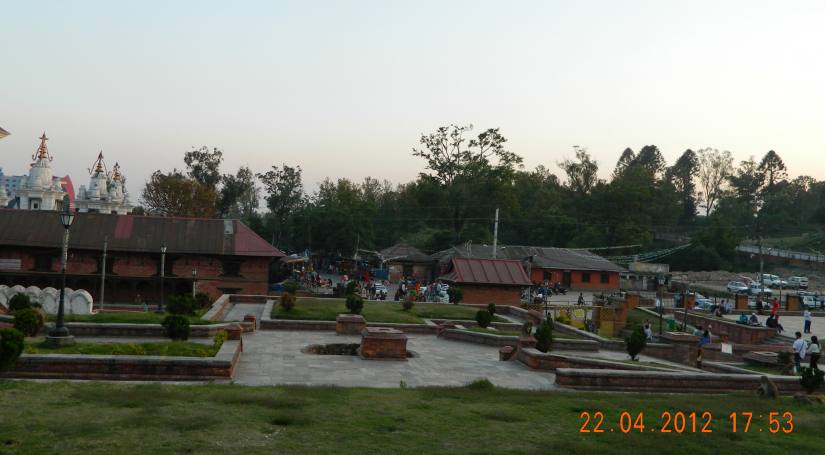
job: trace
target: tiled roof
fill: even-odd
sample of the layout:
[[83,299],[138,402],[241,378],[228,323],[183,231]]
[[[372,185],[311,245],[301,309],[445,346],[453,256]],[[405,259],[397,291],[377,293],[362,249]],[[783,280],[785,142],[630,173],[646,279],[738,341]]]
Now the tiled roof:
[[520,261],[501,259],[486,259],[453,257],[450,271],[441,277],[442,280],[461,284],[480,284],[526,286],[531,285],[526,273]]
[[[200,254],[233,256],[283,257],[284,253],[272,246],[240,221],[235,220],[140,216],[93,213],[77,213],[70,232],[69,249],[102,250],[104,239],[108,237],[108,250],[113,251],[144,252],[159,252],[161,245],[165,243],[169,253],[186,254]],[[59,247],[62,241],[63,228],[59,221],[58,212],[49,211],[0,209],[0,245],[43,247]]]
[[[597,271],[624,272],[624,268],[602,257],[583,249],[573,249],[550,247],[541,247],[510,245],[502,245],[497,248],[497,258],[518,260],[526,262],[530,259],[534,267],[551,269]],[[448,262],[450,258],[459,257],[492,258],[492,245],[472,245],[468,247],[461,245],[437,253],[432,257],[440,259],[444,263]]]

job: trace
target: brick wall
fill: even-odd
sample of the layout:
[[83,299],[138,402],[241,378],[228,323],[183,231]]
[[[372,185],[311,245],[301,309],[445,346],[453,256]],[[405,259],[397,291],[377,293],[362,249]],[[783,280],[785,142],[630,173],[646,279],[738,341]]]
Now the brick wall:
[[[601,283],[601,271],[578,271],[574,270],[570,272],[570,289],[579,290],[618,290],[620,286],[619,281],[619,272],[608,272],[608,279],[607,283]],[[549,273],[549,279],[551,283],[559,282],[563,284],[563,270],[553,269],[534,268],[531,271],[531,281],[538,284],[543,283],[545,278],[545,272]],[[584,282],[584,275],[589,273],[589,282]]]
[[520,287],[506,286],[489,286],[464,284],[457,285],[462,289],[463,295],[462,302],[470,304],[483,304],[494,303],[498,305],[511,305],[518,306],[521,302],[521,291]]

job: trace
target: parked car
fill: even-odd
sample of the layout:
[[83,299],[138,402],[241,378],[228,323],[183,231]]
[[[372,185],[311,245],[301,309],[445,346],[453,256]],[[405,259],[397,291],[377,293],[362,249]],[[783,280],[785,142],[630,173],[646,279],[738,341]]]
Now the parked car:
[[765,285],[764,289],[762,289],[762,286],[757,282],[750,284],[749,289],[749,294],[755,296],[761,293],[766,296],[773,296],[773,290]]
[[804,296],[800,297],[801,304],[811,309],[815,309],[820,307],[821,302],[817,300],[815,296],[809,295]]
[[742,293],[748,293],[749,287],[748,285],[742,282],[732,281],[727,284],[726,288],[727,288],[728,292],[735,294]]
[[709,310],[713,304],[714,304],[712,300],[706,297],[699,293],[695,293],[694,308],[702,310]]
[[788,287],[795,289],[803,289],[803,290],[808,288],[808,278],[800,276],[790,276],[787,281]]
[[[774,288],[779,288],[783,289],[788,286],[788,282],[782,279],[778,275],[768,274],[762,274],[761,279],[762,283],[766,286]],[[757,282],[761,281],[758,278]]]

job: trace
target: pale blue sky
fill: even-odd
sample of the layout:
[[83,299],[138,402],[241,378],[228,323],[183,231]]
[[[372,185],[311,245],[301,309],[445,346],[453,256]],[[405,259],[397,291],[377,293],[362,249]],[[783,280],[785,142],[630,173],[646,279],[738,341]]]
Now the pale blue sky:
[[323,176],[360,178],[371,176],[398,182],[412,179],[424,164],[409,154],[419,135],[449,123],[473,123],[479,128],[500,127],[512,150],[524,156],[528,168],[542,163],[556,171],[555,162],[572,155],[571,145],[587,146],[608,176],[623,148],[657,144],[671,163],[686,148],[714,147],[731,150],[738,160],[774,149],[785,159],[791,173],[825,179],[823,123],[825,116],[825,2],[693,1],[498,1],[218,2],[0,1],[0,125],[13,134],[0,141],[0,165],[9,174],[24,173],[41,131],[47,131],[57,173],[70,173],[77,186],[88,181],[85,171],[101,148],[110,162],[121,161],[134,200],[151,170],[182,167],[182,154],[193,145],[220,146],[226,153],[225,171],[246,163],[256,170],[284,162],[303,166],[310,191]]

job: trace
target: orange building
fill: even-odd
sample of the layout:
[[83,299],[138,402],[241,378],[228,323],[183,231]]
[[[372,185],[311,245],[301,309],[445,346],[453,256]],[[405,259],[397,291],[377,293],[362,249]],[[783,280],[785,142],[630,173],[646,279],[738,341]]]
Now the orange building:
[[453,257],[446,273],[439,278],[440,280],[460,287],[463,295],[462,302],[477,304],[520,305],[522,290],[531,284],[520,261],[501,259],[485,259],[458,257]]

